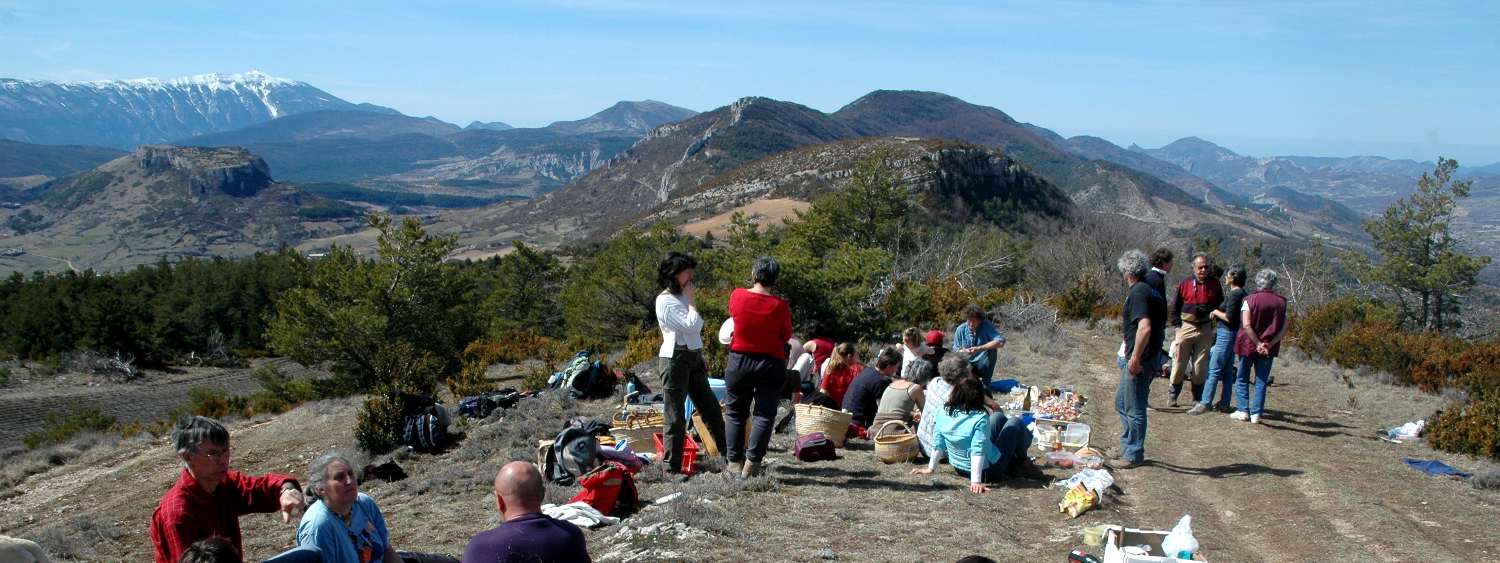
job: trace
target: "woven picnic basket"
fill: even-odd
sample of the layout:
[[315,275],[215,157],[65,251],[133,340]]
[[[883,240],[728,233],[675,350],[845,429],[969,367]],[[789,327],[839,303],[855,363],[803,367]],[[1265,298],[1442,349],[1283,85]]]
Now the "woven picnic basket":
[[824,432],[837,447],[842,447],[845,441],[853,415],[846,411],[834,410],[810,404],[803,403],[795,405],[795,428],[799,437],[815,432]]
[[[872,435],[874,439],[874,450],[878,459],[887,464],[902,463],[910,462],[918,457],[920,450],[918,438],[906,423],[896,420],[891,420],[880,425]],[[900,428],[900,432],[885,430],[893,424]]]
[[653,434],[664,433],[665,419],[663,413],[651,411],[628,411],[616,413],[612,420],[611,434],[621,439],[628,440],[635,447],[645,444],[652,444]]

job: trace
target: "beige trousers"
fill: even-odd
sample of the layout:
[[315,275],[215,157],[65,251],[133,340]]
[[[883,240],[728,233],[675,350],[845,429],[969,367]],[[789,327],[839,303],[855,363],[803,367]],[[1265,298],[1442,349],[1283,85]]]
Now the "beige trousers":
[[1170,381],[1172,385],[1178,385],[1187,380],[1191,380],[1194,384],[1201,385],[1206,379],[1211,349],[1215,341],[1214,324],[1210,322],[1196,325],[1184,322],[1177,332],[1171,348],[1172,358],[1171,376]]

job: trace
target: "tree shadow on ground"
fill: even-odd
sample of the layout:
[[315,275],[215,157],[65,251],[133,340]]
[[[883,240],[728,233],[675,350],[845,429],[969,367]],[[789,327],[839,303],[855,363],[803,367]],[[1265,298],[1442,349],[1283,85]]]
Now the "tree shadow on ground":
[[1337,422],[1321,418],[1304,415],[1296,413],[1266,410],[1261,425],[1274,430],[1286,430],[1320,438],[1327,438],[1340,435],[1354,436],[1345,430],[1353,429],[1353,427]]
[[1204,476],[1215,479],[1234,477],[1242,477],[1258,475],[1270,475],[1278,477],[1289,477],[1303,474],[1304,471],[1296,469],[1279,469],[1257,464],[1241,463],[1234,463],[1225,465],[1199,468],[1177,465],[1156,460],[1148,460],[1144,465],[1152,467],[1159,467],[1174,473]]

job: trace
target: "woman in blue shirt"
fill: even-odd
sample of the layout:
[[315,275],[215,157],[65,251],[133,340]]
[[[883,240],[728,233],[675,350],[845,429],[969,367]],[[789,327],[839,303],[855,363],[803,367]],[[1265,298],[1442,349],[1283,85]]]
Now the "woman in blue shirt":
[[401,563],[402,559],[390,544],[389,535],[383,515],[371,497],[358,491],[358,479],[353,464],[341,454],[334,452],[319,457],[311,464],[307,481],[309,500],[318,499],[308,507],[299,524],[297,535],[299,545],[315,547],[321,551],[324,563]]
[[939,409],[933,435],[933,454],[927,467],[914,469],[911,473],[917,475],[930,475],[940,460],[946,457],[957,472],[970,477],[970,490],[974,493],[983,493],[991,490],[985,483],[998,483],[1008,475],[1020,474],[1030,477],[1040,474],[1025,453],[1032,442],[1032,436],[1019,416],[1008,420],[1003,412],[988,413],[985,406],[986,394],[982,383],[975,377],[965,377],[953,389],[945,408]]

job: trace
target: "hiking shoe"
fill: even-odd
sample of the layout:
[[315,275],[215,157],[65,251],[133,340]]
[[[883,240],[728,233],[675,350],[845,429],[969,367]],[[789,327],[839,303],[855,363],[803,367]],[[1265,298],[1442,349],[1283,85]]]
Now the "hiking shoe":
[[1167,407],[1172,408],[1179,407],[1178,398],[1175,396],[1171,396],[1167,404]]
[[741,477],[746,479],[760,475],[763,471],[763,463],[751,461],[745,461],[742,471]]
[[739,476],[743,473],[743,469],[745,465],[745,461],[731,461],[726,463],[725,469],[725,473],[732,477]]
[[1202,414],[1208,411],[1207,405],[1202,403],[1198,403],[1185,413],[1191,415],[1197,415]]
[[1249,414],[1244,411],[1236,411],[1228,416],[1230,418],[1239,421],[1249,421]]
[[1219,404],[1216,409],[1218,412],[1225,413],[1232,413],[1235,409],[1232,405],[1228,404]]
[[1109,463],[1110,467],[1117,470],[1131,469],[1139,467],[1144,464],[1144,460],[1137,461],[1123,460],[1116,460]]
[[1261,415],[1256,414],[1249,417],[1249,422],[1252,424],[1260,424]]

